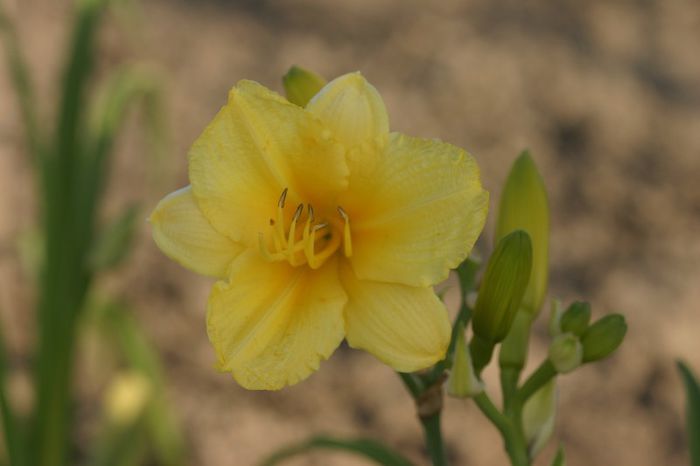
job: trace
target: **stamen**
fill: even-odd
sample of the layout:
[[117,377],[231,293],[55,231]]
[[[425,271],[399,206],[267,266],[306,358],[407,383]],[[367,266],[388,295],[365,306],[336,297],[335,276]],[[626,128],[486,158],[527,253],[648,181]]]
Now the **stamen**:
[[287,194],[288,190],[288,188],[284,188],[278,201],[278,207],[283,208],[284,208]]
[[308,217],[310,222],[313,223],[314,219],[314,210],[311,204],[308,204],[307,208],[309,213],[309,215]]
[[343,241],[344,255],[349,258],[352,254],[352,244],[351,237],[350,224],[349,217],[342,207],[338,206],[337,208],[339,213],[344,220],[343,237]]
[[265,260],[269,262],[273,262],[281,259],[284,257],[279,253],[274,254],[270,252],[265,242],[263,233],[259,231],[259,249]]
[[293,216],[288,235],[287,248],[287,254],[291,265],[300,265],[295,263],[294,259],[295,255],[296,231],[296,226],[297,222],[301,215],[303,211],[303,204],[299,204]]

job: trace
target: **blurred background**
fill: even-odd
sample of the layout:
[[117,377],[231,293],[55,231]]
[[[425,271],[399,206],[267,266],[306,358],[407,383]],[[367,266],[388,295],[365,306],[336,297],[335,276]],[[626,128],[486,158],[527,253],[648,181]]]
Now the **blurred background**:
[[[187,149],[226,100],[228,89],[245,77],[281,92],[281,76],[295,63],[329,78],[359,69],[386,99],[392,129],[416,136],[436,137],[465,148],[478,159],[494,212],[504,178],[519,151],[529,147],[548,187],[552,211],[550,296],[565,300],[590,299],[595,317],[613,311],[625,313],[629,326],[628,338],[613,358],[562,377],[555,440],[566,446],[568,465],[688,465],[687,446],[684,436],[683,389],[673,362],[680,357],[700,371],[700,238],[700,4],[694,0],[547,1],[365,0],[330,2],[319,0],[147,0],[114,5],[97,33],[97,79],[128,63],[149,71],[159,88],[160,156],[144,135],[143,110],[130,111],[116,143],[100,219],[136,203],[140,208],[132,254],[121,265],[97,276],[97,287],[124,302],[162,363],[165,399],[182,432],[187,465],[249,466],[279,447],[317,432],[377,437],[422,465],[427,462],[412,402],[396,375],[369,355],[343,347],[306,382],[279,392],[247,392],[213,369],[215,358],[205,333],[205,305],[211,282],[183,269],[160,254],[143,219],[163,195],[187,184]],[[38,203],[17,103],[5,60],[0,65],[0,305],[7,349],[9,395],[21,411],[31,405],[30,350],[35,341],[35,294],[25,245],[37,225]],[[4,0],[34,81],[40,121],[52,118],[75,7],[70,0]],[[448,452],[455,465],[503,465],[506,461],[498,435],[471,403],[449,399],[443,420]],[[77,465],[110,385],[95,374],[104,362],[99,349],[89,342],[80,343],[76,380],[78,430],[71,439]],[[364,460],[326,452],[300,458],[288,464],[361,465]],[[536,330],[531,358],[537,362],[546,352],[546,309]],[[491,251],[493,217],[476,249]],[[486,372],[492,388],[498,387],[493,373]]]

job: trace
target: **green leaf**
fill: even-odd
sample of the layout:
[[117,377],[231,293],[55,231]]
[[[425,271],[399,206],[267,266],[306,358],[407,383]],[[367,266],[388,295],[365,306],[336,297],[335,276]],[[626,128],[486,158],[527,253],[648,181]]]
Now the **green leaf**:
[[0,322],[0,416],[2,416],[2,425],[4,436],[4,442],[11,465],[16,466],[21,465],[21,460],[20,456],[22,452],[21,437],[22,433],[21,428],[7,397],[6,388],[6,375],[7,367],[6,348],[3,329]]
[[386,466],[413,466],[411,462],[399,454],[391,450],[382,444],[374,440],[361,438],[357,439],[341,439],[325,436],[316,436],[302,442],[282,449],[273,454],[260,464],[263,466],[272,466],[278,464],[287,459],[310,451],[319,449],[326,450],[338,450],[347,452],[362,456],[373,461],[378,464]]
[[138,207],[132,206],[124,211],[121,216],[105,229],[105,230],[98,238],[93,247],[89,261],[92,269],[96,271],[110,268],[115,266],[122,262],[126,257],[130,249],[133,238],[139,211]]
[[686,394],[686,413],[687,433],[691,462],[691,466],[700,466],[700,385],[691,370],[682,362],[678,360],[677,365],[685,386]]
[[564,450],[562,446],[559,446],[556,455],[551,464],[551,466],[566,466],[566,462],[565,457]]

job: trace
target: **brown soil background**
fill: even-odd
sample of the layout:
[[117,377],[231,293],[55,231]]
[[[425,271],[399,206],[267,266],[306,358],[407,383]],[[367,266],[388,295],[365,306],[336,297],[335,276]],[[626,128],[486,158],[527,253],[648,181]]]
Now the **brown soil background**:
[[[549,457],[557,440],[565,444],[569,465],[688,465],[682,415],[683,396],[673,359],[683,357],[700,372],[698,305],[700,294],[700,5],[695,0],[561,1],[557,2],[370,0],[340,2],[316,0],[238,1],[151,0],[140,5],[136,22],[111,15],[101,35],[100,68],[103,73],[123,63],[144,63],[162,78],[168,139],[166,161],[156,166],[144,147],[137,117],[128,123],[114,162],[105,219],[129,202],[139,202],[148,212],[162,195],[186,184],[186,149],[226,99],[228,89],[239,79],[250,78],[281,91],[280,77],[291,64],[301,64],[329,77],[360,69],[385,97],[393,129],[413,135],[439,138],[466,148],[478,159],[494,205],[511,162],[522,148],[530,147],[548,185],[553,210],[550,295],[566,300],[590,299],[597,317],[608,311],[624,311],[629,323],[628,339],[614,358],[560,378],[560,414],[554,440],[543,456]],[[276,393],[248,392],[212,369],[214,358],[205,334],[204,307],[210,282],[180,268],[159,254],[144,224],[130,262],[103,279],[104,286],[128,301],[164,361],[172,405],[185,431],[192,465],[223,466],[250,465],[280,446],[316,432],[371,436],[385,441],[422,465],[427,463],[411,402],[394,374],[367,354],[342,348],[308,381]],[[13,355],[14,385],[26,386],[27,350],[31,337],[32,292],[15,244],[34,225],[35,207],[31,175],[23,151],[17,108],[3,63],[0,69],[0,308]],[[10,2],[47,117],[51,114],[71,9],[68,1],[20,0]],[[499,437],[471,403],[448,400],[443,424],[449,452],[455,465],[506,465]],[[289,465],[358,465],[366,462],[342,454],[322,453],[291,461]],[[541,324],[533,341],[532,358],[541,358],[548,338]],[[492,219],[479,246],[483,252],[489,250]],[[89,390],[82,390],[82,403],[94,407]],[[491,389],[498,387],[491,373],[487,374]]]

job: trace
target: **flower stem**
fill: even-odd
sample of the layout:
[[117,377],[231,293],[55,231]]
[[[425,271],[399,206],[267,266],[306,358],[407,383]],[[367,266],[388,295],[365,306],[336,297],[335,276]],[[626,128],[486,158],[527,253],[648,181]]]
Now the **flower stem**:
[[546,360],[535,370],[525,382],[518,393],[518,400],[522,406],[539,388],[540,388],[552,379],[557,374],[556,370],[550,361]]
[[420,418],[424,432],[427,449],[432,462],[433,466],[447,466],[447,461],[440,427],[441,417],[439,410],[438,412],[430,416]]
[[501,434],[512,466],[530,466],[530,461],[527,452],[527,448],[524,440],[513,420],[499,411],[485,392],[474,397],[474,401],[485,416],[494,424]]

